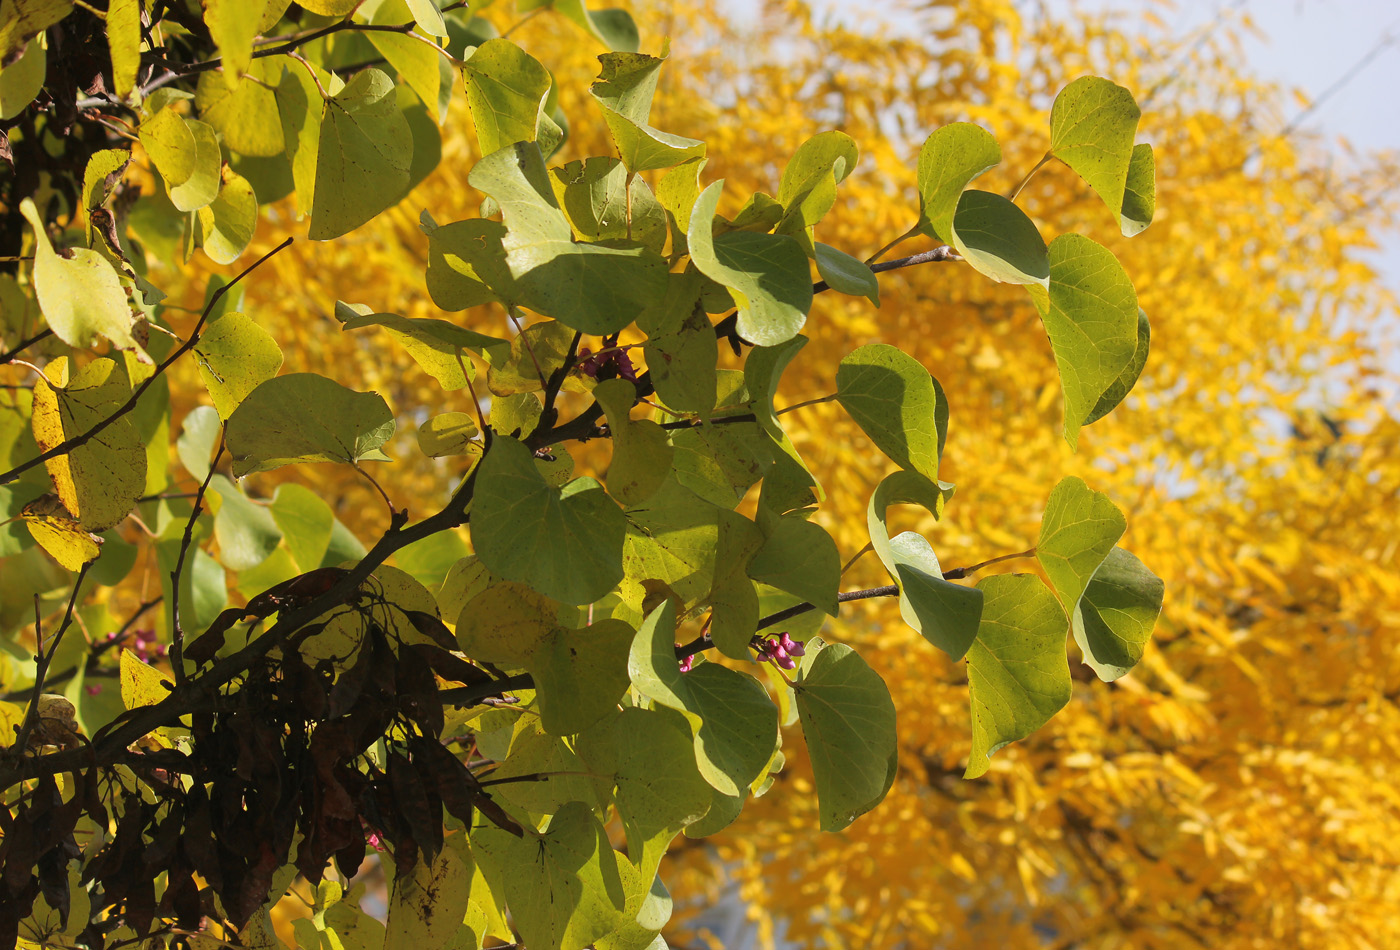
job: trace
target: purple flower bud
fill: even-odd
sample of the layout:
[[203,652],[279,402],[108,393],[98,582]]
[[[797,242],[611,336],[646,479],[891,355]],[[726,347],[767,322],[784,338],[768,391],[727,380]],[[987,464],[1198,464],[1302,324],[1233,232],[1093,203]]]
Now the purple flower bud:
[[620,377],[636,383],[637,376],[635,368],[625,350],[619,349],[614,353],[614,358]]
[[690,655],[681,660],[679,666],[680,672],[687,673],[691,671],[694,665],[695,655]]
[[797,641],[792,638],[788,632],[781,633],[779,642],[787,654],[791,656],[800,657],[805,656],[805,647],[802,641]]
[[784,652],[777,655],[774,659],[775,664],[779,667],[785,670],[789,670],[794,669],[797,665],[797,661]]

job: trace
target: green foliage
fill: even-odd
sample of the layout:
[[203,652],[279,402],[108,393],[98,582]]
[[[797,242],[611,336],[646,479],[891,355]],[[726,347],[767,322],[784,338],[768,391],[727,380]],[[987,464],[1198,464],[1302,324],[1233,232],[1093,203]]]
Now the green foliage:
[[[80,107],[83,135],[62,140],[41,188],[6,213],[16,245],[2,290],[7,311],[43,314],[34,339],[1,322],[9,369],[32,377],[0,411],[0,507],[15,524],[0,536],[0,568],[25,611],[0,611],[10,654],[6,686],[30,702],[1,706],[9,827],[49,831],[7,837],[0,938],[54,933],[133,943],[176,926],[275,947],[265,910],[298,871],[314,886],[313,915],[294,924],[304,946],[480,946],[488,935],[541,950],[656,947],[671,904],[657,868],[676,834],[700,837],[729,825],[782,768],[780,720],[798,724],[812,764],[820,828],[838,832],[883,801],[899,768],[896,707],[881,677],[851,644],[795,639],[852,600],[896,595],[908,625],[967,668],[971,694],[969,778],[985,772],[993,751],[1034,731],[1069,700],[1068,632],[1100,678],[1120,677],[1140,659],[1163,599],[1162,582],[1119,544],[1127,522],[1107,496],[1070,477],[1053,490],[1035,554],[1052,586],[1029,574],[962,582],[987,564],[945,571],[929,537],[888,528],[896,504],[940,517],[954,492],[938,475],[955,416],[937,379],[891,343],[867,343],[834,366],[835,388],[803,402],[838,402],[894,468],[868,500],[870,543],[893,584],[841,593],[844,560],[819,511],[827,493],[785,427],[775,399],[817,295],[830,289],[880,304],[879,272],[935,261],[970,264],[962,278],[1027,284],[1064,385],[1066,440],[1114,408],[1143,373],[1151,329],[1111,251],[1078,234],[1046,240],[1011,198],[968,188],[1003,155],[991,132],[964,122],[933,131],[918,155],[917,232],[946,243],[922,255],[878,265],[815,239],[860,154],[849,135],[825,131],[796,149],[773,195],[733,195],[703,177],[707,144],[651,126],[651,104],[667,54],[648,55],[629,15],[570,0],[518,3],[521,12],[549,6],[587,42],[608,44],[593,93],[617,153],[550,165],[569,128],[549,67],[471,17],[488,3],[217,2],[142,31],[139,3],[108,4],[109,74],[142,150]],[[194,319],[164,306],[153,262],[242,261],[270,203],[291,194],[313,241],[342,239],[398,202],[438,162],[457,72],[481,152],[467,180],[485,196],[480,217],[440,225],[424,210],[427,296],[448,314],[487,306],[512,321],[504,338],[449,320],[380,311],[391,302],[335,303],[334,319],[380,362],[412,360],[443,393],[463,393],[468,411],[441,411],[440,400],[357,390],[355,379],[283,371],[283,351],[231,284],[217,281]],[[1090,76],[1072,83],[1055,103],[1048,154],[1075,169],[1134,234],[1150,223],[1156,202],[1151,148],[1134,144],[1138,110],[1127,90]],[[31,0],[0,12],[0,111],[49,128],[41,31],[67,17],[92,27],[91,7]],[[366,548],[315,489],[258,474],[314,462],[351,466],[386,501],[389,528]],[[135,569],[141,544],[151,548],[163,595],[155,607],[169,676],[124,619],[88,610]],[[415,521],[393,502],[398,465],[383,449],[402,423],[429,466],[457,481],[437,511]],[[115,672],[125,710],[85,701],[74,717],[81,741],[37,713],[54,682],[75,696],[93,671]],[[327,874],[352,876],[378,842],[392,887],[387,928]],[[209,405],[171,410],[174,366],[201,382]],[[65,843],[81,822],[93,845],[77,859]],[[65,187],[83,206],[73,219],[55,196]],[[748,664],[773,665],[770,690]],[[157,188],[131,205],[139,179]],[[616,815],[626,850],[608,837]]]

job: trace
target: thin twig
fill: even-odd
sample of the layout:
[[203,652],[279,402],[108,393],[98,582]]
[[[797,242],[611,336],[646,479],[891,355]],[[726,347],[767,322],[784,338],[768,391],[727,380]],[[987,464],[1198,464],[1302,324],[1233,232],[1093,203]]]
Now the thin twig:
[[783,409],[776,411],[775,415],[782,415],[796,410],[814,405],[830,402],[838,398],[835,393],[811,399],[788,406]]
[[[264,46],[252,51],[252,59],[268,57],[292,52],[312,41],[341,31],[378,32],[410,34],[416,22],[393,25],[360,24],[348,21],[341,21],[312,31],[289,35],[288,41],[275,46]],[[187,64],[174,64],[157,55],[151,55],[151,60],[178,75],[182,76],[195,74],[223,67],[223,57]],[[283,37],[271,38],[267,42],[277,42]]]
[[68,439],[49,450],[0,475],[0,486],[15,481],[24,472],[55,457],[65,454],[93,439],[118,419],[132,411],[150,386],[178,359],[197,345],[203,327],[214,308],[226,293],[240,281],[273,256],[290,245],[294,238],[289,238],[251,264],[228,283],[216,289],[204,309],[190,337],[167,357],[145,381],[134,391],[131,397],[111,414],[85,432]]
[[37,594],[35,626],[36,648],[35,660],[36,664],[35,678],[29,705],[14,745],[15,749],[22,753],[27,747],[29,738],[39,719],[39,706],[50,665],[73,619],[75,606],[86,574],[91,566],[91,561],[81,568],[69,599],[63,620],[48,649],[44,649]]
[[171,574],[172,590],[171,612],[172,618],[172,638],[170,653],[172,669],[177,685],[184,684],[186,677],[183,662],[183,629],[180,618],[180,583],[186,557],[193,540],[193,529],[201,512],[203,499],[225,448],[224,436],[221,432],[219,445],[196,495],[193,506],[185,527],[176,566]]
[[1037,548],[1033,547],[1025,551],[1003,555],[967,567],[951,569],[943,573],[944,579],[950,580],[963,578],[970,574],[989,566],[1007,560],[1034,556]]
[[841,569],[839,576],[844,576],[857,561],[866,554],[874,550],[873,544],[869,542],[852,556]]
[[865,263],[873,267],[879,259],[900,243],[919,234],[919,228],[917,223],[907,231],[894,239],[881,248],[865,260]]
[[377,491],[386,505],[391,522],[395,521],[399,516],[395,509],[391,500],[384,489],[372,475],[371,475],[356,462],[352,461],[352,467],[370,483]]
[[[815,605],[808,601],[782,610],[761,619],[758,624],[757,629],[761,630],[780,623],[815,609]],[[896,585],[887,585],[879,587],[848,592],[838,594],[838,603],[842,603],[873,598],[895,596],[900,592]]]
[[1007,196],[1008,200],[1014,202],[1015,200],[1037,172],[1053,158],[1052,154],[1048,151],[1028,172],[1023,178]]
[[20,353],[39,342],[53,335],[52,329],[46,329],[20,342],[13,348],[0,356],[0,364],[4,364],[9,362]]

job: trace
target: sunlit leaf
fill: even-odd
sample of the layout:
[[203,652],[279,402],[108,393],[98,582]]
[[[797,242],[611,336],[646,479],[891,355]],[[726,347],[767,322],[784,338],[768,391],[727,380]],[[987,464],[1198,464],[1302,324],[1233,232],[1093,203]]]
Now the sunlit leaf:
[[227,420],[226,436],[236,478],[294,463],[325,461],[352,463],[367,459],[388,460],[379,448],[394,433],[394,418],[383,398],[375,393],[358,393],[315,373],[289,374],[265,381],[246,396]]
[[186,119],[185,123],[194,142],[194,156],[190,175],[182,183],[169,185],[169,196],[172,204],[180,211],[193,211],[211,204],[218,196],[222,181],[221,177],[222,159],[217,135],[212,126],[200,120]]
[[113,265],[98,252],[80,248],[71,249],[66,257],[55,251],[32,200],[26,197],[20,204],[20,211],[34,230],[35,242],[33,279],[38,302],[50,327],[60,339],[72,346],[81,348],[92,346],[99,337],[105,337],[122,349],[140,349],[132,334],[135,315]]
[[0,120],[8,120],[15,117],[31,103],[43,88],[47,71],[47,51],[43,41],[34,39],[27,44],[18,59],[0,69]]
[[973,738],[965,778],[975,778],[987,772],[990,754],[1036,730],[1069,701],[1072,685],[1064,645],[1067,619],[1052,593],[1036,575],[1013,574],[988,577],[977,585],[986,594],[979,632],[967,654]]
[[1057,237],[1050,247],[1051,273],[1049,292],[1037,287],[1028,288],[1048,332],[1065,394],[1064,435],[1071,448],[1076,448],[1080,429],[1092,415],[1104,394],[1114,387],[1132,364],[1139,346],[1139,310],[1136,293],[1125,271],[1111,252],[1082,235],[1066,234]]
[[672,167],[693,158],[702,157],[706,151],[704,142],[657,130],[648,124],[651,105],[664,57],[656,57],[634,52],[613,52],[599,56],[602,66],[600,77],[589,89],[603,110],[604,117],[623,164],[632,172]]
[[870,344],[856,350],[842,360],[836,374],[838,400],[876,445],[895,463],[930,479],[936,479],[947,426],[948,409],[941,392],[927,370],[915,359],[888,344]]
[[227,420],[242,401],[261,384],[275,377],[283,362],[283,354],[269,333],[256,322],[242,313],[233,312],[225,314],[207,326],[195,348],[200,374],[221,418]]
[[531,142],[541,138],[541,125],[547,130],[553,124],[544,113],[545,100],[552,83],[549,71],[535,59],[509,40],[500,38],[489,40],[477,47],[462,65],[461,70],[474,127],[483,157],[518,142]]
[[503,241],[515,286],[516,302],[582,332],[602,334],[620,331],[638,311],[658,301],[665,292],[667,276],[665,258],[645,248],[620,248],[573,243],[571,227],[556,204],[539,149],[534,143],[517,143],[484,157],[470,172],[469,182],[499,202],[508,230]]
[[627,902],[606,832],[585,803],[571,802],[555,813],[542,833],[517,837],[494,827],[483,827],[472,834],[472,849],[500,870],[505,900],[524,941],[534,950],[580,950],[613,929],[617,914]]
[[253,42],[259,31],[259,26],[267,6],[267,0],[206,0],[205,21],[222,58],[224,67],[221,71],[203,74],[218,78],[230,90],[240,85],[240,77],[253,63],[252,54]]
[[1120,229],[1125,236],[1134,236],[1147,228],[1155,215],[1155,162],[1152,146],[1144,143],[1136,145],[1133,150],[1124,192],[1122,208],[1120,212]]
[[699,197],[692,211],[688,239],[692,259],[700,271],[728,288],[738,304],[738,332],[745,339],[758,346],[773,346],[793,338],[803,326],[813,298],[808,260],[799,243],[789,236],[736,231],[712,238],[711,229],[724,182],[712,183]]
[[123,649],[120,653],[120,688],[123,705],[128,709],[155,705],[169,696],[173,682],[157,669],[141,661],[133,650]]
[[1105,493],[1092,490],[1081,478],[1071,476],[1062,480],[1051,493],[1043,515],[1036,555],[1066,610],[1072,612],[1086,588],[1125,531],[1126,523],[1122,513]]
[[407,184],[414,146],[409,126],[398,108],[392,80],[382,71],[372,67],[356,74],[341,92],[324,100],[315,170],[315,190],[308,236],[313,240],[329,240],[360,226],[396,202]]
[[[204,72],[200,76],[195,99],[202,119],[214,127],[230,150],[247,156],[270,157],[282,154],[286,147],[281,116],[276,97],[276,84],[283,68],[280,62],[273,66],[274,58],[261,58],[250,62],[244,71],[247,77],[232,83],[227,77],[239,75],[229,70]],[[220,4],[224,8],[244,6],[236,0]]]
[[[87,441],[44,463],[66,511],[87,531],[100,531],[118,523],[129,513],[145,488],[146,453],[130,417],[120,416]],[[101,357],[72,372],[66,356],[49,363],[45,375],[35,382],[32,426],[38,449],[48,451],[69,439],[83,437],[98,424],[106,422],[131,395],[130,382],[115,361]]]
[[1084,76],[1064,87],[1056,97],[1051,114],[1051,153],[1077,172],[1099,196],[1116,216],[1124,209],[1124,192],[1134,154],[1133,142],[1141,113],[1131,93],[1125,88],[1100,77]]

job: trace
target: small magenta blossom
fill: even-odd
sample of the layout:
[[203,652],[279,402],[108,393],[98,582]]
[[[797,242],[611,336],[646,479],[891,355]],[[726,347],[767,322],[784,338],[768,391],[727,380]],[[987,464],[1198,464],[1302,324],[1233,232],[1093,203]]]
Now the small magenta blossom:
[[781,669],[790,670],[797,666],[797,661],[793,658],[805,655],[805,647],[801,641],[795,641],[788,633],[784,632],[779,636],[760,639],[756,644],[758,662],[771,662]]
[[788,632],[782,632],[779,637],[779,642],[783,649],[791,656],[800,657],[805,656],[805,647],[803,642],[794,640]]
[[636,368],[624,348],[611,347],[594,354],[585,346],[578,351],[579,360],[578,367],[582,374],[594,379],[603,367],[610,364],[615,366],[620,377],[635,382],[637,378]]
[[[692,654],[679,661],[679,668],[681,673],[686,673],[691,671],[694,665],[696,655]],[[682,647],[679,642],[674,645],[678,648]]]

